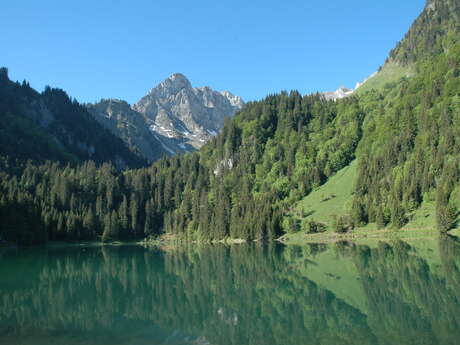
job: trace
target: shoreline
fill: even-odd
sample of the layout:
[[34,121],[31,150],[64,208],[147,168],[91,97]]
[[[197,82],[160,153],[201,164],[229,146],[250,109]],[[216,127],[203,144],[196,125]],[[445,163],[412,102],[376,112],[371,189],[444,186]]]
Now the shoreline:
[[[408,229],[358,230],[360,229],[345,233],[327,232],[311,234],[301,232],[290,234],[286,234],[273,241],[287,246],[292,245],[300,246],[314,243],[323,244],[334,243],[346,241],[356,242],[371,241],[409,240],[436,239],[443,235],[456,237],[460,237],[460,229],[455,229],[444,234],[435,229]],[[133,241],[115,241],[111,242],[91,241],[74,242],[58,241],[50,241],[46,243],[23,246],[16,243],[0,242],[0,249],[37,248],[47,247],[51,248],[80,247],[128,246],[140,246],[147,247],[168,248],[185,245],[212,245],[217,244],[236,245],[262,242],[258,240],[233,239],[229,238],[216,241],[202,241],[196,240],[190,241],[169,235],[164,235],[154,239],[148,239]]]

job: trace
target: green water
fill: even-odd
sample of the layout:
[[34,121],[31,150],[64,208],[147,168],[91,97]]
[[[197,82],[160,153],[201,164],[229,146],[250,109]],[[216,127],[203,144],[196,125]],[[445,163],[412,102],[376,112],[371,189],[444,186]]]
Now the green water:
[[410,243],[400,242],[375,244],[368,246],[345,243],[334,245],[311,245],[303,247],[284,247],[280,245],[257,245],[188,247],[163,251],[134,246],[108,247],[77,247],[0,250],[0,344],[65,344],[193,344],[234,345],[257,344],[272,345],[329,344],[418,344],[460,344],[460,243],[448,238]]

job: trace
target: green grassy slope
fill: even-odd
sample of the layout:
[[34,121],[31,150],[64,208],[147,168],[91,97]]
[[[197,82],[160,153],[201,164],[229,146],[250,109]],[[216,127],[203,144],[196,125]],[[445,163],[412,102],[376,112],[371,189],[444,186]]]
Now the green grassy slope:
[[434,200],[429,202],[425,202],[410,216],[411,218],[409,221],[402,229],[407,230],[418,229],[416,230],[427,229],[436,229],[435,204]]
[[397,64],[392,62],[387,62],[382,68],[376,75],[372,77],[368,80],[355,91],[355,94],[359,95],[364,93],[373,89],[379,90],[384,88],[388,84],[394,83],[405,77],[410,77],[413,73],[411,66],[401,66]]
[[[333,219],[334,215],[339,216],[346,215],[349,210],[355,187],[358,163],[355,159],[351,164],[340,171],[319,188],[315,190],[297,203],[293,209],[293,216],[302,222],[312,220],[325,224],[328,232],[332,232]],[[427,232],[437,234],[435,212],[435,205],[434,201],[427,201],[422,204],[420,208],[416,209],[410,216],[408,223],[401,230],[424,230],[423,235],[427,235]],[[377,230],[375,223],[371,223],[356,230],[362,232]]]
[[353,161],[350,165],[341,170],[331,178],[322,186],[308,195],[297,204],[295,208],[295,215],[300,219],[314,220],[330,226],[333,220],[333,214],[338,216],[346,214],[347,203],[351,200],[357,175],[357,161]]

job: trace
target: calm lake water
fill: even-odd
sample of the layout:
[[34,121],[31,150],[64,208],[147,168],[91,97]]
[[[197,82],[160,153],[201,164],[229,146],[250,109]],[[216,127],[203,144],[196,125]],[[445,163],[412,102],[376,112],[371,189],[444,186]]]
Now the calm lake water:
[[280,245],[243,245],[227,247],[222,245],[173,249],[163,251],[133,246],[109,247],[78,247],[7,250],[0,250],[0,344],[66,344],[190,344],[237,345],[254,344],[275,345],[325,344],[329,345],[346,344],[418,344],[460,344],[460,243],[453,238],[412,242],[373,243],[368,246],[349,243],[284,247]]

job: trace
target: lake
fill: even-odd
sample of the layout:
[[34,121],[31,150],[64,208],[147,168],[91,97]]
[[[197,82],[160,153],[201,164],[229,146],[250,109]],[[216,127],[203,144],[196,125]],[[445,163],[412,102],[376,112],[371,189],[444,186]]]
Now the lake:
[[0,250],[0,345],[57,344],[162,344],[229,345],[262,344],[267,345],[336,344],[418,344],[458,344],[460,337],[460,241],[447,238],[406,242],[371,243],[364,245],[349,243],[305,245],[301,247],[259,244],[192,246],[161,250],[134,246],[77,246]]

